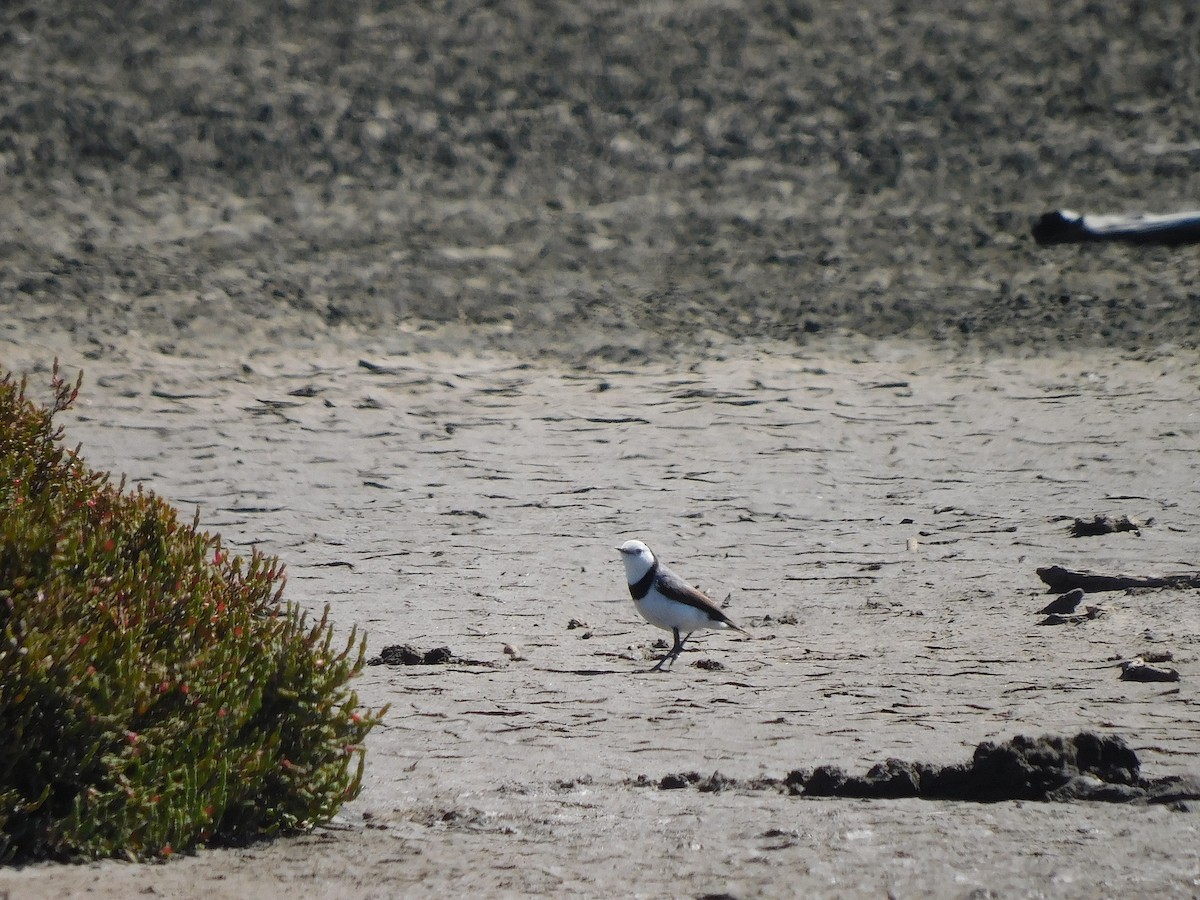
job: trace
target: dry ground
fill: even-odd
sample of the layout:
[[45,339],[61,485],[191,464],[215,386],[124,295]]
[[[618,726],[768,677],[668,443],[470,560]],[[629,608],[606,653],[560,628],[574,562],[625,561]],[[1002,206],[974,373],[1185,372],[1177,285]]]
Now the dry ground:
[[[44,372],[53,355],[86,369],[89,386],[69,428],[93,463],[140,479],[239,544],[262,546],[288,562],[291,597],[368,629],[373,653],[392,643],[442,646],[491,665],[367,670],[361,693],[394,712],[372,738],[367,786],[339,831],[148,866],[32,867],[0,871],[0,890],[15,896],[368,896],[484,894],[823,896],[1196,896],[1200,891],[1195,815],[1158,808],[798,800],[767,791],[660,791],[635,781],[689,769],[747,779],[831,761],[858,770],[889,755],[952,763],[983,739],[1088,728],[1127,736],[1154,776],[1197,768],[1196,649],[1200,626],[1192,593],[1163,591],[1103,597],[1106,615],[1080,626],[1038,627],[1036,566],[1052,563],[1151,574],[1195,568],[1198,258],[1191,248],[1035,246],[1028,224],[1045,209],[1168,212],[1196,205],[1200,32],[1194,3],[1001,2],[836,4],[778,0],[745,3],[211,2],[103,4],[57,0],[0,7],[0,365]],[[611,546],[631,535],[648,540],[674,568],[728,602],[754,637],[705,636],[666,677],[646,675],[656,634],[634,615]],[[1115,659],[1146,651],[1171,652],[1184,680],[1168,686],[1118,682]],[[1069,519],[1103,512],[1155,518],[1142,534],[1070,540]]]

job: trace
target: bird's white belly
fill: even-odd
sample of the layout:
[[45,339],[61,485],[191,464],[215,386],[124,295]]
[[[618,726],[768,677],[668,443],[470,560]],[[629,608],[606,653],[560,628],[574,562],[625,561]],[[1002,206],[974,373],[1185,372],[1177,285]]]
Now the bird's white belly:
[[704,628],[712,628],[723,627],[723,623],[715,622],[705,611],[663,597],[657,590],[652,589],[640,600],[633,600],[638,611],[651,624],[666,630],[678,629],[684,633]]

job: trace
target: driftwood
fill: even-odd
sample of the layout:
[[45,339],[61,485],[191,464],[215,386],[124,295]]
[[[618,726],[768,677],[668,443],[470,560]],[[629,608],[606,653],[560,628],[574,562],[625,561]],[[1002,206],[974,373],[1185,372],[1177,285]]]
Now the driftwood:
[[1068,243],[1119,240],[1136,243],[1175,245],[1200,242],[1200,212],[1195,211],[1164,215],[1140,214],[1126,216],[1116,215],[1084,215],[1068,210],[1058,210],[1043,214],[1032,228],[1033,237],[1041,245]]
[[1131,588],[1152,588],[1171,587],[1200,588],[1200,574],[1181,574],[1156,577],[1111,576],[1072,571],[1059,566],[1037,568],[1037,575],[1048,587],[1050,592],[1063,593],[1079,588],[1088,593],[1125,590]]

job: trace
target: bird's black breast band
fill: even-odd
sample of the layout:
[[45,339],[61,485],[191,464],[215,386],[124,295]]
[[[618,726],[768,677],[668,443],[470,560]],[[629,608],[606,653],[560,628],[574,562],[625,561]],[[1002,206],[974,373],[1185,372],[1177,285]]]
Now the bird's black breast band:
[[652,586],[657,575],[658,563],[656,559],[648,571],[636,582],[628,586],[632,597],[636,600],[640,600],[644,598]]

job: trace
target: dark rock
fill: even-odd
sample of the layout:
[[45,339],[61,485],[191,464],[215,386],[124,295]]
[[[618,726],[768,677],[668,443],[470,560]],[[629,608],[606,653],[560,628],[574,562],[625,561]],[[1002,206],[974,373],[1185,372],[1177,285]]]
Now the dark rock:
[[[660,790],[681,789],[694,785],[700,792],[716,792],[734,787],[744,790],[784,791],[794,796],[887,799],[918,797],[926,799],[990,802],[1021,800],[1059,802],[1082,801],[1125,803],[1134,802],[1163,804],[1186,812],[1191,802],[1200,801],[1200,776],[1174,776],[1155,781],[1141,778],[1138,756],[1120,737],[1083,731],[1072,738],[1017,736],[1003,743],[983,742],[977,746],[970,762],[942,766],[890,758],[873,766],[865,775],[849,775],[836,765],[794,769],[781,780],[770,778],[739,781],[716,772],[704,779],[695,771],[664,776],[658,783]],[[644,775],[634,783],[645,786],[652,783]]]
[[783,781],[783,785],[789,794],[795,795],[805,793],[805,789],[811,779],[813,774],[812,770],[806,769],[797,769],[788,772]]
[[883,798],[915,797],[920,795],[920,773],[914,764],[890,757],[883,763],[878,763],[870,769],[864,779],[865,786],[869,785],[871,792],[868,796]]
[[1178,670],[1168,667],[1151,665],[1141,658],[1123,661],[1121,665],[1122,672],[1119,680],[1141,682],[1176,682],[1181,679]]
[[1087,605],[1083,613],[1067,614],[1053,613],[1038,622],[1039,626],[1068,624],[1077,625],[1098,618],[1104,615],[1106,611],[1101,605]]
[[1053,614],[1047,616],[1036,624],[1040,626],[1048,626],[1065,624],[1070,623],[1075,623],[1083,617],[1067,616],[1057,614]]
[[964,763],[941,766],[928,763],[918,763],[922,796],[943,799],[967,799],[977,792],[973,781],[975,773],[972,765]]
[[1061,595],[1049,604],[1039,611],[1043,614],[1072,614],[1086,595],[1082,588],[1076,588]]
[[1200,801],[1200,776],[1194,775],[1165,776],[1149,785],[1148,789],[1147,802],[1157,804],[1180,805],[1187,801]]
[[1061,786],[1047,793],[1044,799],[1056,802],[1079,801],[1126,802],[1145,798],[1146,794],[1145,789],[1123,784],[1109,784],[1089,775],[1078,775],[1071,778]]
[[916,797],[992,802],[1012,799],[1062,801],[1079,799],[1121,802],[1145,798],[1148,792],[1139,775],[1139,762],[1135,752],[1119,737],[1083,732],[1072,738],[1019,736],[1002,743],[985,742],[978,745],[969,764],[941,766],[890,759],[873,767],[865,776],[848,776],[837,766],[823,766],[806,775],[804,770],[793,770],[784,782],[791,792],[809,795],[883,798]]
[[1115,736],[1103,736],[1090,732],[1083,732],[1074,737],[1074,766],[1082,772],[1094,774],[1107,782],[1133,785],[1140,782],[1140,762],[1134,750],[1127,745],[1123,739]]
[[446,664],[454,659],[453,654],[448,647],[441,647],[423,652],[412,646],[405,644],[385,647],[379,656],[368,660],[368,665],[391,665],[395,666],[430,665]]
[[847,782],[846,774],[840,767],[826,765],[817,767],[803,785],[803,793],[813,796],[840,796]]
[[1048,795],[1081,774],[1091,774],[1103,781],[1120,784],[1136,783],[1139,762],[1135,754],[1121,738],[1082,733],[1071,739],[1049,736],[1038,738],[1018,736],[1002,744],[986,742],[977,746],[972,763],[972,782],[976,792],[992,799],[1048,799]]
[[1096,536],[1120,532],[1133,532],[1140,536],[1142,524],[1127,516],[1115,517],[1097,515],[1091,520],[1076,518],[1070,530],[1071,537]]
[[718,772],[714,772],[709,778],[698,783],[697,788],[702,792],[718,792],[724,789],[737,786],[736,780],[727,777]]

